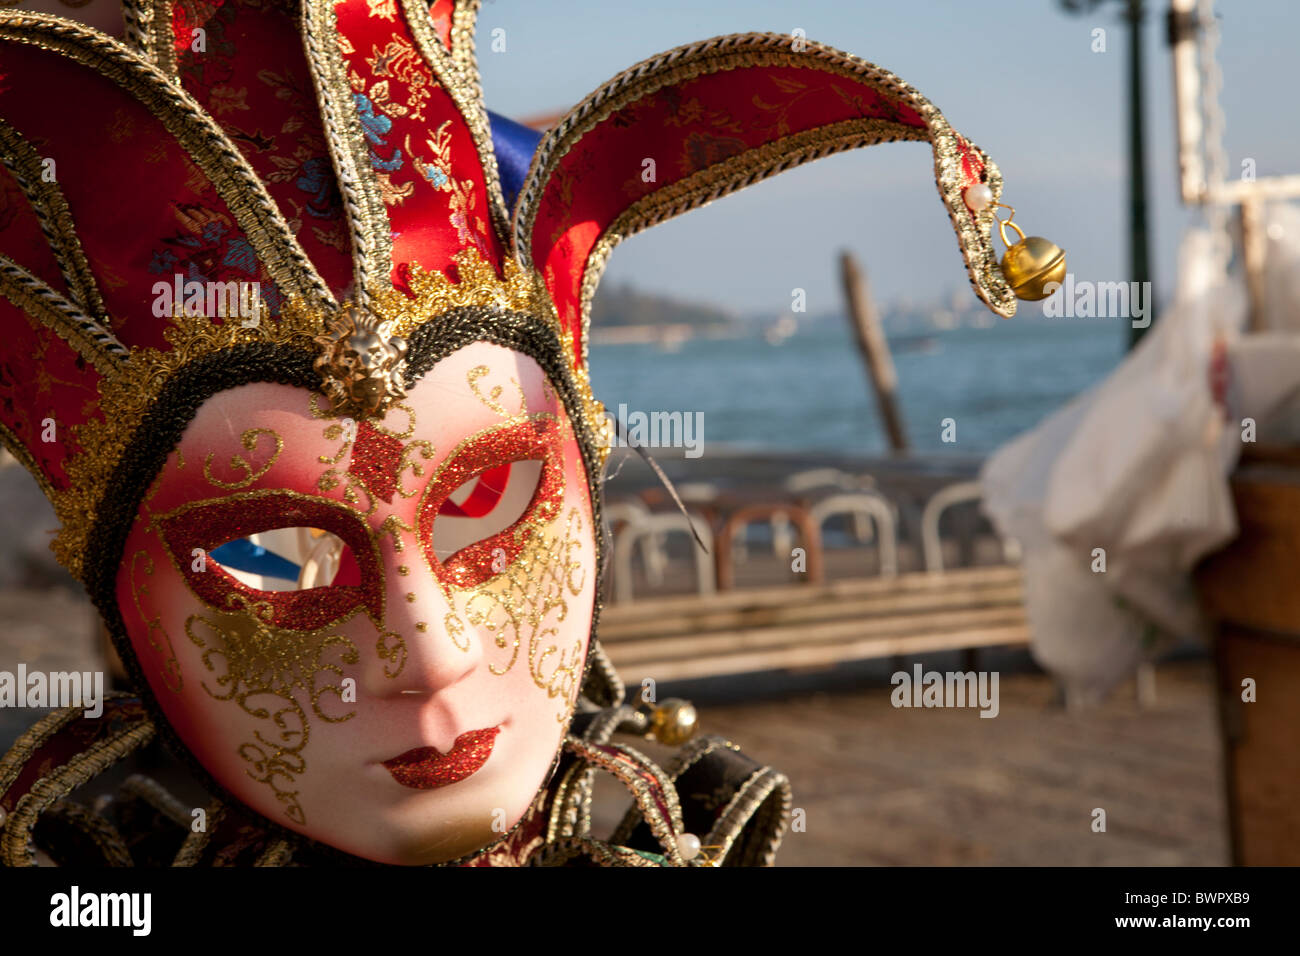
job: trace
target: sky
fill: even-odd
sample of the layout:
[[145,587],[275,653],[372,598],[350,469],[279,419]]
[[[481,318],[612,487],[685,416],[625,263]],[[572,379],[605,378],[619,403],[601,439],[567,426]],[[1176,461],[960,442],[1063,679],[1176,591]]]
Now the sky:
[[[479,16],[479,62],[489,109],[520,118],[569,108],[611,76],[658,52],[723,33],[804,29],[807,36],[896,72],[935,104],[958,131],[982,147],[997,162],[1005,178],[1003,201],[1017,207],[1016,223],[1063,246],[1076,279],[1126,280],[1126,30],[1114,0],[1085,15],[1071,15],[1055,0],[886,0],[772,2],[768,0],[660,0],[654,4],[618,0],[485,0]],[[934,185],[931,151],[927,143],[892,143],[857,150],[809,163],[633,237],[615,249],[604,280],[721,306],[747,314],[776,315],[789,310],[793,288],[806,289],[809,314],[835,310],[842,304],[835,261],[840,249],[851,249],[863,263],[878,301],[938,302],[969,288],[954,236]],[[1223,92],[1230,177],[1251,157],[1258,175],[1300,173],[1300,137],[1292,98],[1294,38],[1300,35],[1300,3],[1293,0],[1219,0]],[[1179,236],[1196,218],[1179,204],[1171,62],[1164,36],[1164,2],[1148,0],[1146,51],[1146,121],[1154,283],[1158,302],[1172,293]],[[491,51],[492,30],[504,29],[505,52]],[[1105,29],[1106,52],[1093,52],[1094,29]]]

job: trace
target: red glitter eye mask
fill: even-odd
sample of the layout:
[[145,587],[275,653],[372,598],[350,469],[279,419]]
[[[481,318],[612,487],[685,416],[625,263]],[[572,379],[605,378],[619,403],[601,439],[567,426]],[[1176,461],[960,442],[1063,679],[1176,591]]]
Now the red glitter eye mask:
[[511,527],[527,514],[540,483],[545,462],[539,459],[519,461],[491,468],[465,482],[448,497],[439,509],[431,545],[439,560],[445,562],[463,549],[500,533]]
[[336,584],[359,584],[359,570],[349,548],[336,536],[327,531],[300,526],[263,532],[234,539],[209,552],[209,559],[214,560],[244,584],[262,591],[303,590]]
[[[225,609],[235,606],[234,595],[271,606],[270,624],[286,629],[309,630],[327,626],[359,608],[364,608],[379,621],[383,614],[383,577],[377,548],[363,524],[347,505],[304,496],[287,491],[265,490],[236,494],[220,500],[193,503],[156,520],[173,562],[201,600],[214,607]],[[344,543],[345,560],[333,585],[301,591],[262,591],[244,584],[213,560],[197,571],[193,557],[196,551],[206,554],[230,540],[272,530],[300,526],[318,528],[332,533]]]
[[[462,588],[477,586],[498,574],[517,559],[537,524],[552,521],[559,515],[563,496],[563,443],[558,421],[550,416],[540,417],[504,426],[466,440],[450,456],[427,487],[418,510],[417,530],[429,566],[445,583]],[[442,509],[455,493],[469,481],[497,481],[503,466],[513,466],[538,461],[540,474],[527,505],[519,517],[503,529],[457,550],[444,560],[439,555],[440,524],[448,515],[454,520],[458,515]],[[498,503],[509,493],[506,486],[497,497]],[[477,485],[466,500],[471,500],[478,491]],[[490,495],[485,492],[478,501],[485,501]]]

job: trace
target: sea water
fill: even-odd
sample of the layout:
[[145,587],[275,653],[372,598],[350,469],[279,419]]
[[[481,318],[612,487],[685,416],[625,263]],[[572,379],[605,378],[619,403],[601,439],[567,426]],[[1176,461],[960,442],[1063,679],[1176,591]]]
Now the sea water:
[[[671,352],[654,345],[593,345],[591,358],[593,391],[608,409],[624,404],[631,410],[702,413],[708,441],[768,451],[823,451],[870,455],[886,452],[887,442],[860,354],[848,325],[824,320],[806,325],[779,345],[770,345],[757,327],[737,339],[689,339]],[[964,327],[898,336],[890,340],[898,379],[898,400],[910,446],[917,451],[983,456],[1034,425],[1082,391],[1104,379],[1124,358],[1128,324],[1114,321],[1057,320],[1029,317],[995,321],[986,327]],[[945,418],[954,420],[946,433],[956,441],[944,442]]]

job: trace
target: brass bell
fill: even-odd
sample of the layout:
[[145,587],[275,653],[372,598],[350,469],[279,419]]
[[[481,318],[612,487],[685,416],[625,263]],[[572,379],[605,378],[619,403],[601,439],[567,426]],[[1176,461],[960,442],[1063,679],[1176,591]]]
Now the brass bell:
[[[1011,216],[1004,220],[998,219],[1001,236],[1008,248],[1000,263],[1001,272],[1018,299],[1029,301],[1036,301],[1046,298],[1063,283],[1067,267],[1064,251],[1054,243],[1042,237],[1034,236],[1026,238],[1022,230],[1012,220],[1014,208],[997,204],[1011,210]],[[1021,238],[1013,246],[1006,237],[1006,226],[1011,226]],[[1051,283],[1057,284],[1049,291],[1046,287]]]
[[670,746],[677,746],[685,743],[693,737],[698,729],[698,717],[695,707],[688,701],[676,698],[671,698],[663,701],[650,713],[648,734],[660,743]]

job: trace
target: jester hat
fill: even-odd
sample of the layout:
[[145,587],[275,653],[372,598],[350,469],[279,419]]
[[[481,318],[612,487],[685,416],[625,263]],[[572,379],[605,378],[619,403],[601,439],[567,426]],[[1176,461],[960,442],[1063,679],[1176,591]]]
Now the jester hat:
[[[997,314],[1012,315],[1016,298],[999,269],[990,238],[1002,182],[996,165],[911,86],[870,63],[802,38],[769,34],[724,36],[674,49],[639,63],[600,86],[541,137],[485,109],[474,53],[475,2],[400,0],[126,0],[124,43],[55,16],[0,12],[0,295],[0,438],[51,498],[61,527],[52,546],[59,560],[84,583],[117,638],[113,583],[129,525],[147,488],[204,398],[258,380],[305,386],[328,396],[337,415],[374,416],[444,355],[472,341],[493,341],[533,356],[551,378],[574,421],[595,503],[608,441],[604,411],[591,393],[587,371],[590,302],[611,250],[625,237],[793,166],[846,149],[901,139],[931,143],[936,180],[976,294]],[[189,281],[260,290],[259,315],[252,322],[180,308],[158,309],[159,290],[179,275]],[[340,355],[340,342],[367,329],[376,360]],[[644,157],[660,157],[655,177],[642,176]]]

